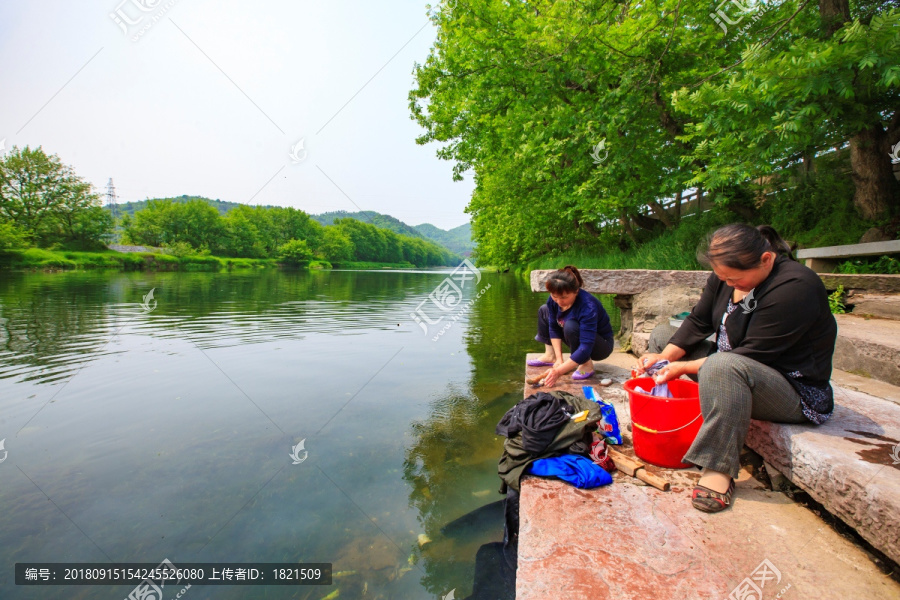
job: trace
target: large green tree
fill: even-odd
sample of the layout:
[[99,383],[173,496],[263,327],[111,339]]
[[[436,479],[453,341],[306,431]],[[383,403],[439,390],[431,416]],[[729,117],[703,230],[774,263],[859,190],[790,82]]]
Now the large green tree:
[[23,148],[13,147],[12,151],[0,160],[0,223],[7,223],[7,229],[13,228],[21,234],[29,237],[40,246],[59,245],[72,248],[87,249],[100,247],[112,228],[112,218],[100,207],[98,196],[92,192],[92,186],[76,175],[72,168],[63,164],[58,156],[46,154],[41,147],[33,149],[27,146]]
[[[418,143],[444,142],[437,155],[454,162],[455,178],[471,170],[477,184],[469,205],[479,260],[494,264],[525,261],[547,253],[582,247],[598,249],[617,238],[636,241],[679,221],[681,194],[698,188],[743,219],[755,211],[748,183],[827,147],[848,142],[853,154],[859,208],[865,217],[889,207],[894,184],[884,175],[890,167],[884,144],[891,140],[896,119],[897,11],[895,2],[859,4],[856,17],[844,0],[772,2],[746,1],[715,5],[669,0],[636,3],[619,0],[569,0],[502,3],[485,0],[458,0],[439,6],[432,15],[439,35],[425,63],[415,68],[416,86],[409,95],[412,116],[425,130]],[[879,198],[874,212],[865,209],[872,195]]]

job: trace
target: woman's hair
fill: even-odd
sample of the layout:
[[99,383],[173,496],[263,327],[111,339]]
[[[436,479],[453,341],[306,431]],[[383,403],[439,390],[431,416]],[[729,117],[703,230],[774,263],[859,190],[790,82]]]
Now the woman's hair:
[[763,252],[772,251],[777,255],[783,255],[793,260],[793,249],[770,225],[753,226],[738,223],[723,226],[712,233],[698,252],[697,257],[700,262],[706,265],[717,265],[740,270],[747,270],[755,268],[760,264]]
[[583,280],[577,268],[571,265],[568,265],[554,273],[546,280],[545,287],[552,294],[576,292],[583,286]]

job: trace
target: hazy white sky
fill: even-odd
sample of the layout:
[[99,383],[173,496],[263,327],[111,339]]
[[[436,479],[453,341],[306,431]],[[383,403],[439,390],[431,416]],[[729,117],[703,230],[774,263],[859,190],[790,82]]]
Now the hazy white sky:
[[[413,63],[424,62],[436,34],[426,15],[426,0],[351,1],[345,0],[59,0],[32,2],[5,0],[0,4],[0,135],[6,146],[39,146],[61,158],[104,194],[108,178],[114,178],[120,202],[187,194],[245,203],[293,206],[312,213],[360,208],[390,214],[412,225],[428,222],[443,228],[453,228],[469,220],[463,210],[474,186],[470,173],[464,182],[451,181],[451,163],[435,158],[435,146],[417,146],[413,140],[423,131],[409,118],[407,95],[413,84]],[[289,153],[302,138],[303,146],[294,162]]]

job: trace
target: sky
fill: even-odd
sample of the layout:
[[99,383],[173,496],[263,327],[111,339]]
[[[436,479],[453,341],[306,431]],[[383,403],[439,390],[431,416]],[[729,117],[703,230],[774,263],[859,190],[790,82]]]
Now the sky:
[[436,35],[424,0],[351,1],[341,0],[54,0],[39,2],[5,2],[0,3],[0,137],[6,147],[40,146],[63,161],[105,196],[108,179],[113,178],[119,202],[187,194],[255,205],[291,206],[309,212],[372,210],[392,215],[412,225],[430,223],[447,230],[469,221],[464,209],[475,185],[469,172],[461,183],[452,181],[452,163],[436,158],[437,145],[417,146],[415,138],[425,132],[410,118],[407,95],[414,85],[413,64],[425,62]]

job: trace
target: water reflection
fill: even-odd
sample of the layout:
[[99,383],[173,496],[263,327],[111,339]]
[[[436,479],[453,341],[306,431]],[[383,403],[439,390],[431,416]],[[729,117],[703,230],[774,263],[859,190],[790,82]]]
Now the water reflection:
[[[0,285],[0,433],[11,456],[0,468],[0,590],[2,598],[125,598],[128,588],[11,588],[5,584],[15,560],[75,560],[186,561],[333,561],[337,575],[333,589],[192,588],[190,598],[320,598],[338,589],[342,598],[441,598],[454,589],[456,599],[472,595],[477,574],[500,572],[483,548],[502,539],[496,466],[503,445],[493,426],[521,396],[522,352],[533,348],[535,312],[545,298],[528,291],[527,282],[510,275],[484,274],[491,287],[437,343],[407,316],[448,272],[223,273],[127,273],[3,274]],[[290,465],[289,448],[304,438],[310,458],[299,466]],[[155,289],[156,309],[145,314],[139,304],[149,289]]]

